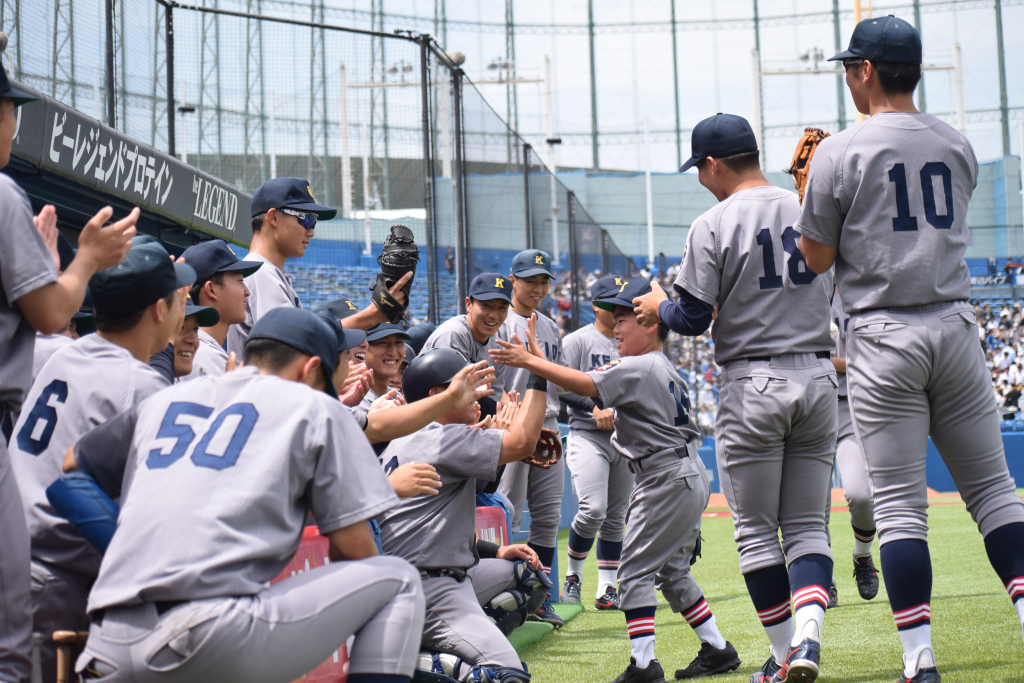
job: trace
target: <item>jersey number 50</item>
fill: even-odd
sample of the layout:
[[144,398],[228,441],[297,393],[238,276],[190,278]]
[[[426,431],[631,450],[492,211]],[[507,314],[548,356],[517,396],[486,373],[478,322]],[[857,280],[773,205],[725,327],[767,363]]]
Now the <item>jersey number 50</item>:
[[[194,449],[191,459],[196,466],[219,470],[229,468],[236,464],[241,452],[249,438],[259,416],[257,411],[251,403],[236,403],[226,408],[217,415]],[[213,408],[190,402],[174,402],[169,405],[156,435],[156,439],[176,439],[169,453],[164,453],[162,448],[151,449],[145,464],[150,469],[159,469],[169,467],[183,456],[197,436],[191,425],[178,423],[178,418],[183,415],[192,416],[207,420],[213,412]],[[238,417],[233,422],[233,431],[222,454],[209,453],[211,443],[227,420],[233,417]]]

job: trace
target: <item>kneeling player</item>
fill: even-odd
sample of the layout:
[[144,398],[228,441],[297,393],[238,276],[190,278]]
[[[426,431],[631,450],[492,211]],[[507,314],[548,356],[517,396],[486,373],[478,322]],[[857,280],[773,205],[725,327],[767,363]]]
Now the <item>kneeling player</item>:
[[[423,649],[455,655],[466,665],[446,667],[445,674],[460,680],[524,682],[530,678],[511,644],[480,606],[475,581],[493,569],[492,562],[505,563],[504,573],[513,566],[505,560],[480,560],[474,536],[476,479],[493,480],[500,465],[530,457],[536,450],[546,408],[546,381],[534,376],[529,385],[523,405],[508,430],[472,428],[478,416],[476,405],[453,409],[417,433],[392,441],[384,456],[388,469],[412,462],[431,464],[440,476],[442,486],[436,496],[422,495],[410,498],[380,517],[384,553],[406,559],[419,570],[427,605],[422,640]],[[442,392],[468,362],[452,349],[435,349],[424,353],[413,361],[403,376],[403,389],[410,405]],[[539,599],[544,600],[545,591],[539,590]],[[525,563],[517,566],[526,571]]]
[[[283,683],[298,678],[322,662],[352,634],[358,635],[350,656],[349,682],[408,681],[414,667],[423,615],[423,596],[416,570],[398,558],[378,557],[367,519],[394,506],[398,501],[349,411],[337,401],[332,376],[338,353],[335,333],[313,313],[281,307],[269,312],[254,324],[245,344],[245,368],[221,377],[203,377],[166,389],[87,435],[75,447],[76,464],[110,494],[122,496],[121,516],[90,597],[91,632],[76,668],[84,680],[218,682],[236,680]],[[329,539],[331,564],[266,587],[294,554],[310,510]]]
[[[674,612],[681,613],[703,643],[697,657],[684,669],[676,670],[676,678],[688,678],[734,670],[741,664],[734,647],[721,636],[701,590],[689,571],[698,551],[701,517],[709,499],[709,485],[693,439],[699,434],[689,418],[686,386],[661,350],[667,330],[659,325],[640,327],[632,310],[632,299],[650,291],[650,284],[643,278],[632,278],[610,297],[596,300],[598,307],[613,311],[620,359],[587,373],[557,365],[529,352],[523,345],[499,342],[503,349],[491,353],[499,363],[529,370],[580,396],[590,396],[603,408],[615,408],[613,446],[628,461],[637,483],[628,505],[626,531],[619,570],[620,608],[624,613],[631,644],[631,663],[614,683],[650,683],[663,680],[664,670],[654,655],[654,619],[657,602],[655,587],[660,588]],[[530,324],[530,349],[539,349]]]

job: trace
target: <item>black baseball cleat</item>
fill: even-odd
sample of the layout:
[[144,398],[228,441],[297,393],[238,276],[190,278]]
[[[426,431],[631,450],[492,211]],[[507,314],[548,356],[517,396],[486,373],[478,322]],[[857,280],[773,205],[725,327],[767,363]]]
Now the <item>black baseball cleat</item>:
[[635,659],[631,657],[629,666],[612,683],[665,683],[664,672],[662,667],[657,659],[652,659],[646,668],[639,668],[636,664]]
[[907,678],[902,674],[896,683],[940,683],[941,679],[939,673],[935,667],[920,668],[913,677]]
[[561,598],[562,602],[579,604],[581,601],[581,578],[575,574],[568,574],[564,583]]
[[833,577],[829,592],[829,596],[827,604],[825,609],[831,609],[837,607],[839,603],[837,585]]
[[708,643],[703,643],[697,655],[685,669],[675,670],[675,679],[688,679],[733,671],[742,665],[735,647],[727,641],[722,649],[716,648]]
[[553,609],[549,600],[545,599],[541,607],[535,613],[528,616],[528,620],[533,621],[538,621],[551,624],[556,628],[560,628],[564,625],[564,621]]
[[806,637],[798,646],[792,648],[785,663],[776,674],[774,681],[790,683],[813,683],[817,678],[819,672],[820,654],[820,642]]
[[854,558],[854,566],[853,577],[855,578],[860,596],[865,600],[870,600],[877,596],[879,585],[878,572],[873,563],[871,554]]
[[608,610],[619,610],[620,608],[619,597],[614,586],[608,586],[604,594],[595,600],[595,609],[603,611]]
[[759,671],[751,676],[749,683],[773,683],[776,673],[781,669],[776,662],[773,655],[770,655],[768,659]]

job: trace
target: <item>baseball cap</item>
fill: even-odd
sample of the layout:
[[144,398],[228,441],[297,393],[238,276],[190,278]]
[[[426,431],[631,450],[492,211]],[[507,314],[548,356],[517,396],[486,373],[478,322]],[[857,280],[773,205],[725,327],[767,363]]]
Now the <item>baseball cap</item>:
[[89,290],[96,310],[103,313],[111,312],[132,313],[140,310],[167,296],[171,291],[193,284],[196,279],[196,272],[190,265],[171,261],[167,252],[157,240],[147,235],[136,235],[123,261],[118,265],[95,273],[89,281]]
[[186,298],[185,313],[185,318],[196,315],[199,327],[211,327],[215,325],[219,322],[219,312],[215,309],[211,307],[197,305],[193,303],[191,297]]
[[27,92],[12,86],[5,70],[2,64],[0,64],[0,98],[12,99],[16,107],[32,102],[37,101],[37,97]]
[[366,340],[371,342],[395,335],[399,335],[406,341],[410,340],[411,338],[400,324],[381,323],[369,329],[366,333]]
[[358,346],[366,340],[366,334],[363,330],[353,329],[346,329],[342,327],[339,321],[323,304],[312,309],[312,312],[321,317],[335,333],[338,345],[337,349],[339,353],[342,351]]
[[95,321],[94,316],[92,313],[80,310],[72,316],[76,325],[75,330],[79,337],[86,335],[95,330]]
[[337,210],[317,203],[312,194],[309,181],[305,179],[288,177],[279,177],[267,181],[253,192],[251,203],[251,216],[256,216],[266,212],[272,208],[278,209],[287,208],[315,214],[319,220],[328,220],[335,217]]
[[58,232],[57,241],[57,248],[59,259],[59,266],[61,271],[67,270],[74,259],[76,254],[76,250],[72,246],[69,240],[65,237],[63,233]]
[[691,158],[680,167],[680,172],[686,171],[707,157],[723,158],[739,154],[758,152],[757,141],[749,122],[742,116],[718,113],[699,122],[694,128],[691,134]]
[[283,343],[311,356],[318,357],[325,369],[326,383],[325,392],[336,399],[338,395],[333,383],[333,376],[337,367],[338,353],[338,339],[335,332],[323,318],[307,310],[285,307],[269,310],[253,325],[245,344],[257,339],[267,339]]
[[605,276],[596,280],[591,287],[590,293],[592,299],[597,299],[611,296],[617,293],[623,284],[627,283],[627,279],[617,276]]
[[633,299],[648,293],[652,291],[650,281],[642,277],[634,277],[622,282],[618,289],[607,296],[594,301],[594,305],[605,310],[614,311],[616,306],[624,306],[632,309],[634,306]]
[[410,337],[411,346],[418,355],[421,352],[424,345],[429,338],[437,328],[433,323],[427,322],[423,322],[408,328],[407,333]]
[[512,287],[506,276],[491,272],[484,272],[474,278],[471,283],[468,296],[473,299],[483,301],[497,299],[501,299],[511,304],[510,294]]
[[529,277],[535,275],[544,274],[553,279],[553,275],[550,269],[551,256],[543,251],[530,249],[518,253],[513,259],[511,269],[511,273],[517,277]]
[[357,313],[360,309],[348,298],[341,298],[324,303],[316,308],[323,308],[333,317],[339,321]]
[[416,352],[410,344],[406,343],[405,346],[405,355],[403,361],[403,365],[408,365],[416,358],[417,354]]
[[244,278],[256,272],[263,265],[263,261],[246,261],[238,259],[227,243],[221,239],[214,239],[209,241],[196,244],[186,249],[182,255],[186,262],[196,271],[197,281],[205,281],[218,272],[241,271]]
[[864,59],[881,62],[915,64],[922,64],[922,42],[919,32],[911,23],[891,15],[885,17],[864,19],[856,25],[847,50],[839,53],[828,60]]

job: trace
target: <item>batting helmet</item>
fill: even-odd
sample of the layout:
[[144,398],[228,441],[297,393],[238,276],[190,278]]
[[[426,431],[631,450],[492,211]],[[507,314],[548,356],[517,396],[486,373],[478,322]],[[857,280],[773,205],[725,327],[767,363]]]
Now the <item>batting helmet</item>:
[[404,372],[402,380],[402,390],[407,402],[411,403],[427,397],[432,388],[449,383],[468,363],[464,357],[455,350],[448,348],[437,348],[425,352],[414,359]]

